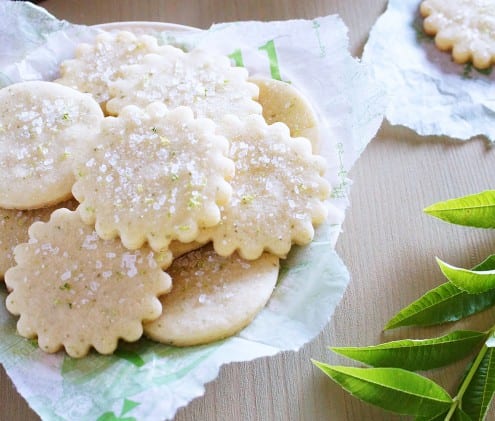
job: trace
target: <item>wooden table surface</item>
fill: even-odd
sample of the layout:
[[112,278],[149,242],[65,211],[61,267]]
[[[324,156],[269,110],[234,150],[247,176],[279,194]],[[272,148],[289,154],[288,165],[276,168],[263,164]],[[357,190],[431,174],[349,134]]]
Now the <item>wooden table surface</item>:
[[[495,153],[482,138],[462,142],[439,137],[424,138],[407,129],[390,126],[385,122],[350,174],[353,181],[351,204],[336,248],[351,273],[351,282],[330,323],[317,338],[297,352],[289,352],[251,362],[231,364],[223,367],[217,379],[207,385],[205,394],[177,412],[175,421],[198,420],[285,420],[309,421],[330,420],[394,420],[399,418],[352,398],[311,365],[310,358],[338,364],[347,362],[328,351],[328,345],[368,345],[401,337],[426,337],[438,334],[442,329],[417,330],[413,329],[384,334],[381,329],[394,313],[427,290],[444,282],[435,260],[435,255],[452,264],[467,267],[473,266],[495,250],[495,237],[491,231],[469,229],[446,224],[425,215],[421,209],[435,202],[495,187]],[[309,18],[338,13],[349,27],[350,51],[355,57],[360,55],[370,29],[386,6],[386,0],[318,0],[308,1],[286,0],[206,0],[202,1],[106,0],[46,0],[40,4],[57,17],[81,24],[140,20],[170,22],[206,28],[215,22],[256,19],[261,20],[275,20],[293,18]],[[2,368],[0,374],[0,421],[30,421],[39,419],[16,392]],[[454,390],[464,366],[459,364],[445,370],[436,370],[430,374],[450,391]],[[492,314],[484,313],[469,319],[470,327],[488,324],[487,319],[495,319]]]

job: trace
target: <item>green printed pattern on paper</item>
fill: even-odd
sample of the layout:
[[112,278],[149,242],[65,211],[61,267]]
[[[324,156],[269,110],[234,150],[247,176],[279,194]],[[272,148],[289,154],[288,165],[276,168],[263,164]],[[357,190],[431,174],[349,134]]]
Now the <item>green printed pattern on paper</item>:
[[132,401],[133,400],[124,399],[124,402],[119,417],[113,412],[107,412],[102,415],[98,417],[97,421],[136,421],[136,418],[130,417],[125,416],[136,407],[140,405],[140,403]]
[[[0,360],[29,405],[43,418],[52,421],[72,421],[144,420],[173,418],[176,410],[204,392],[204,384],[215,378],[221,365],[234,361],[245,361],[287,350],[297,350],[322,330],[341,298],[349,279],[347,270],[333,249],[341,220],[317,228],[315,241],[307,247],[295,247],[284,264],[275,292],[268,305],[248,327],[234,337],[205,346],[175,348],[144,339],[132,344],[121,343],[115,355],[105,356],[92,352],[85,358],[73,359],[61,353],[53,355],[44,354],[33,342],[19,337],[15,328],[16,319],[0,305]],[[383,113],[375,104],[377,89],[369,86],[370,80],[360,64],[351,57],[347,50],[346,27],[337,16],[330,16],[311,21],[299,20],[277,24],[254,22],[218,25],[207,31],[161,35],[163,42],[172,41],[184,48],[210,48],[224,55],[230,54],[234,63],[273,78],[307,81],[308,95],[325,116],[342,112],[343,106],[352,105],[353,114],[343,121],[347,124],[341,144],[325,133],[332,148],[332,159],[338,158],[334,168],[340,183],[339,203],[346,203],[346,173],[377,129]],[[292,59],[296,51],[298,57],[311,51],[304,62]],[[53,51],[46,51],[52,62],[57,62]],[[341,69],[334,69],[334,63],[340,63]]]

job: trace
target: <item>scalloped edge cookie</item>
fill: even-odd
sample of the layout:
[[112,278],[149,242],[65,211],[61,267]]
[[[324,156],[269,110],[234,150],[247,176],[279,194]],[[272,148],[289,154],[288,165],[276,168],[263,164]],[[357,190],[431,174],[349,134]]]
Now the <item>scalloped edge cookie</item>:
[[158,296],[170,291],[171,283],[169,275],[162,271],[155,259],[153,251],[146,247],[135,251],[126,250],[118,240],[101,240],[93,229],[83,223],[77,213],[63,208],[53,212],[48,223],[36,222],[29,228],[29,242],[18,245],[15,249],[16,265],[5,273],[5,284],[12,290],[6,299],[6,307],[12,314],[20,316],[16,326],[19,334],[27,338],[37,338],[38,345],[44,351],[52,353],[64,347],[69,355],[76,358],[86,355],[92,347],[101,354],[110,354],[116,349],[119,339],[136,342],[143,334],[142,322],[153,320],[160,316],[162,309]]
[[235,175],[231,182],[233,193],[230,202],[222,207],[222,220],[217,226],[202,230],[197,242],[212,241],[216,252],[224,257],[238,251],[241,257],[251,260],[257,259],[265,250],[280,257],[285,257],[293,244],[306,245],[314,238],[314,225],[322,223],[326,217],[328,209],[325,202],[330,197],[330,186],[323,176],[327,164],[321,156],[312,154],[310,140],[301,137],[292,138],[286,125],[282,123],[267,124],[262,116],[250,115],[243,120],[231,115],[225,117],[219,124],[217,131],[231,141],[229,157],[236,163]]
[[228,203],[231,196],[231,187],[227,180],[233,178],[234,164],[228,157],[228,142],[226,138],[216,134],[214,123],[207,119],[195,119],[190,108],[179,107],[169,111],[162,103],[156,102],[143,109],[133,106],[126,107],[118,117],[109,117],[103,122],[99,142],[90,158],[77,168],[78,177],[72,191],[74,196],[81,204],[78,209],[83,220],[89,224],[96,224],[96,230],[102,238],[107,239],[119,236],[125,246],[130,249],[140,248],[146,240],[154,251],[160,251],[166,248],[173,239],[186,243],[196,240],[200,228],[214,226],[220,221],[220,206]]
[[462,65],[470,60],[477,69],[485,69],[495,62],[495,4],[488,0],[423,0],[420,6],[420,12],[424,19],[423,26],[426,33],[435,37],[435,44],[441,51],[450,51],[455,62]]

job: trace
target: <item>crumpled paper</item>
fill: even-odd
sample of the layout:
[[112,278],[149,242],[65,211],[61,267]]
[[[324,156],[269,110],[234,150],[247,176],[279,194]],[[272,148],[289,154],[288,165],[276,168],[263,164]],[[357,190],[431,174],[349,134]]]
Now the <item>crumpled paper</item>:
[[486,71],[478,71],[470,64],[460,65],[453,62],[450,53],[441,51],[437,49],[432,38],[425,35],[422,28],[422,19],[419,12],[420,0],[390,0],[386,12],[378,19],[371,32],[363,54],[363,62],[372,66],[376,77],[383,85],[387,92],[389,100],[385,115],[390,124],[407,126],[421,135],[446,135],[456,139],[469,139],[478,135],[485,135],[491,142],[495,142],[495,127],[493,120],[495,113],[495,74],[491,68]]
[[[173,418],[177,409],[204,393],[204,385],[216,377],[221,365],[236,361],[245,361],[287,350],[297,350],[320,332],[329,320],[349,281],[349,274],[334,249],[348,203],[347,197],[350,184],[347,173],[380,126],[385,105],[383,92],[373,81],[367,67],[354,60],[348,52],[347,30],[338,16],[326,16],[321,18],[280,22],[243,22],[215,25],[208,31],[181,32],[173,31],[156,31],[156,25],[146,25],[161,41],[189,47],[200,46],[240,58],[251,73],[277,77],[289,81],[302,90],[315,107],[320,118],[322,131],[322,153],[329,162],[328,176],[334,187],[328,222],[317,229],[315,239],[308,247],[294,247],[287,260],[282,261],[279,279],[272,298],[252,324],[233,337],[209,345],[183,348],[174,348],[143,339],[135,343],[122,343],[115,355],[103,356],[92,353],[83,359],[71,359],[63,353],[45,354],[31,341],[22,338],[16,334],[16,319],[0,304],[0,360],[20,393],[42,418],[52,420],[102,420],[113,419],[160,420]],[[76,43],[93,39],[96,30],[59,21],[38,7],[20,2],[0,2],[0,84],[6,85],[17,81],[43,78],[49,80],[57,76],[60,61],[72,55]]]

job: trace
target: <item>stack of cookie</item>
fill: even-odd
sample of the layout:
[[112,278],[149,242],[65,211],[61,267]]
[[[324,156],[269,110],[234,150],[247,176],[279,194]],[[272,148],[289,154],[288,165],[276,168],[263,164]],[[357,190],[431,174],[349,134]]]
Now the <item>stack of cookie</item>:
[[[278,278],[279,258],[285,258],[293,244],[305,245],[312,241],[315,226],[325,220],[330,187],[323,177],[326,165],[318,150],[317,120],[310,106],[295,89],[286,83],[261,79],[249,80],[246,69],[232,66],[226,57],[199,50],[186,52],[171,46],[159,46],[154,37],[121,32],[100,34],[92,45],[84,44],[78,47],[75,58],[61,64],[61,78],[54,82],[25,82],[0,89],[0,145],[4,181],[0,190],[0,205],[4,209],[3,233],[5,282],[10,292],[6,301],[8,311],[19,316],[17,327],[21,336],[36,338],[41,349],[54,353],[63,347],[70,356],[82,357],[92,348],[103,354],[113,353],[119,340],[136,341],[144,334],[157,341],[178,346],[203,344],[233,335],[248,324],[268,301]],[[8,254],[15,243],[15,261]]]

